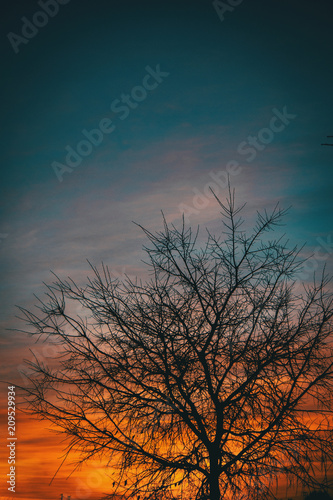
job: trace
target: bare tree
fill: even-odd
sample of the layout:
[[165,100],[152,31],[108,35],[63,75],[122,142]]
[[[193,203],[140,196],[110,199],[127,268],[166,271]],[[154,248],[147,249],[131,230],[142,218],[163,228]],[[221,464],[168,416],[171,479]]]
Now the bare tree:
[[[71,280],[56,279],[48,288],[46,299],[39,304],[37,312],[22,310],[35,335],[56,340],[62,348],[54,368],[37,361],[29,366],[34,371],[29,388],[25,390],[32,411],[39,417],[53,422],[68,438],[68,452],[79,449],[82,462],[94,456],[103,456],[118,475],[109,497],[117,493],[129,498],[243,499],[274,497],[274,480],[280,476],[292,478],[309,487],[317,486],[315,463],[324,467],[333,460],[332,433],[329,423],[333,374],[332,327],[332,295],[325,275],[318,283],[300,288],[293,278],[302,262],[296,247],[290,249],[283,237],[269,239],[268,234],[280,224],[285,212],[277,206],[271,213],[258,213],[255,226],[248,236],[242,226],[243,220],[230,190],[228,201],[220,204],[224,229],[220,238],[208,233],[205,246],[198,249],[198,234],[183,225],[180,230],[164,222],[164,230],[155,234],[143,229],[149,241],[146,251],[150,275],[146,282],[114,279],[105,265],[99,270],[91,265],[94,274],[85,287],[78,286]],[[72,301],[77,301],[88,311],[85,318],[70,313]]]

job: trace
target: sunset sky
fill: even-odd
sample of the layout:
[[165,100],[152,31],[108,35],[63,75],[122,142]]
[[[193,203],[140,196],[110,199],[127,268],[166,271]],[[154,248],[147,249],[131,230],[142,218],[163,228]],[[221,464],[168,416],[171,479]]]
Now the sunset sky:
[[[17,318],[16,304],[30,309],[36,302],[34,294],[43,295],[43,282],[52,282],[51,272],[83,283],[90,272],[87,259],[96,266],[105,261],[116,274],[144,275],[143,254],[144,235],[133,221],[153,231],[162,228],[161,209],[169,222],[180,225],[183,211],[192,225],[208,226],[216,233],[221,229],[217,203],[209,195],[211,186],[223,201],[227,193],[224,181],[227,169],[240,202],[247,201],[250,216],[255,209],[272,208],[279,201],[283,207],[291,206],[284,229],[292,244],[308,243],[302,254],[311,258],[301,280],[311,280],[312,270],[333,269],[333,232],[332,221],[333,147],[320,146],[333,132],[332,107],[333,72],[332,67],[332,5],[330,1],[244,0],[224,13],[209,0],[128,1],[98,0],[62,0],[50,15],[35,15],[46,1],[19,0],[7,3],[1,17],[1,64],[2,138],[0,243],[1,289],[1,379],[16,385],[25,382],[18,372],[25,359],[32,359],[31,347],[46,359],[53,353],[45,345],[35,346],[29,336],[8,329],[25,327]],[[19,413],[17,450],[19,463],[16,498],[23,500],[56,500],[63,493],[77,500],[98,498],[100,492],[107,492],[108,480],[94,464],[87,487],[87,472],[77,471],[66,481],[71,465],[64,465],[50,487],[49,482],[60,465],[63,447],[60,437],[49,432],[46,425]],[[1,384],[1,500],[12,498],[4,484],[7,471],[6,384]],[[35,28],[28,23],[33,19],[42,26]],[[85,485],[85,492],[78,493],[79,485]]]

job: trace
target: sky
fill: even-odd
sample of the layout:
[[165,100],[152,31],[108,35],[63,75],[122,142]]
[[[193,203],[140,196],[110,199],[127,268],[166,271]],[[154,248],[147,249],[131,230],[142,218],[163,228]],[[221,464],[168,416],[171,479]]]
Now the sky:
[[[0,237],[1,307],[1,379],[12,384],[23,383],[19,371],[33,348],[46,358],[50,357],[46,347],[34,346],[30,337],[12,329],[24,329],[16,305],[31,308],[44,291],[43,284],[53,281],[51,271],[64,278],[69,276],[82,284],[91,273],[87,259],[94,265],[108,264],[115,275],[144,275],[144,234],[133,221],[152,231],[162,229],[162,210],[168,222],[180,225],[183,213],[187,223],[218,232],[221,228],[219,209],[209,190],[210,186],[222,201],[227,195],[227,173],[240,203],[246,202],[249,216],[257,209],[272,209],[277,202],[290,208],[284,229],[292,244],[307,244],[301,254],[310,258],[300,280],[306,282],[326,264],[328,272],[333,270],[332,220],[333,148],[320,144],[333,141],[332,102],[332,4],[327,0],[316,2],[305,0],[229,0],[219,3],[206,0],[131,1],[81,0],[20,0],[8,3],[1,17],[1,135],[2,139]],[[18,418],[18,453],[22,473],[15,497],[24,500],[57,499],[61,493],[94,500],[103,489],[102,480],[91,479],[85,493],[75,493],[81,472],[76,472],[65,482],[70,466],[63,466],[50,487],[49,482],[59,466],[62,447],[60,439],[46,429],[47,425],[20,414]],[[1,500],[12,498],[3,483],[6,472],[6,438],[1,438]],[[7,384],[1,384],[1,427],[5,437],[7,432],[5,419]]]

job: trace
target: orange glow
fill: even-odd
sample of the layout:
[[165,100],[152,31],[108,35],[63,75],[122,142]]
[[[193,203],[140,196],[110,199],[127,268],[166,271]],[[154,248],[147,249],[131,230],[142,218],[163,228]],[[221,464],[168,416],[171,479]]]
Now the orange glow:
[[16,470],[16,493],[8,492],[5,477],[9,473],[8,456],[8,449],[5,443],[7,435],[6,420],[6,410],[2,410],[1,414],[2,432],[2,442],[0,460],[1,485],[0,500],[7,500],[13,498],[17,498],[21,500],[58,500],[63,493],[65,500],[71,494],[71,500],[96,500],[111,491],[112,477],[112,470],[108,469],[108,473],[111,477],[106,476],[105,469],[93,461],[70,475],[75,465],[69,463],[76,457],[69,457],[58,472],[54,480],[50,483],[63,459],[64,442],[61,437],[47,429],[47,423],[38,421],[34,418],[21,413],[17,413]]
[[[16,450],[17,454],[16,471],[16,490],[15,494],[8,492],[3,479],[1,486],[0,500],[7,500],[14,497],[23,500],[53,500],[60,499],[60,494],[64,493],[64,500],[71,494],[71,500],[97,500],[104,494],[111,492],[112,482],[112,469],[108,468],[108,477],[103,469],[99,464],[92,462],[75,471],[69,478],[74,466],[69,463],[76,457],[70,457],[62,466],[51,484],[51,480],[62,461],[64,444],[60,436],[47,429],[46,424],[24,414],[17,413],[17,441]],[[281,477],[278,484],[281,498],[286,498],[292,495],[295,500],[297,496],[292,487],[288,487],[286,478]],[[1,448],[0,465],[1,478],[4,478],[9,471],[7,461],[8,453],[4,444]],[[1,413],[1,422],[5,422],[6,417],[4,409]],[[6,436],[6,429],[3,425],[2,436]],[[1,439],[3,444],[5,439]]]

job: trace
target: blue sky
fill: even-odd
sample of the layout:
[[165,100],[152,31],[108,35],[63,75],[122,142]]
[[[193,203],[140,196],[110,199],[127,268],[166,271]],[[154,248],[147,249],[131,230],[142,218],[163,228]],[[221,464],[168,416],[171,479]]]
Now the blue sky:
[[[2,141],[0,240],[3,318],[2,344],[8,360],[3,369],[12,377],[16,376],[15,359],[19,364],[30,343],[24,336],[7,332],[4,327],[17,325],[15,303],[28,307],[35,302],[33,293],[42,293],[42,282],[52,280],[50,271],[84,281],[89,271],[86,259],[97,265],[103,260],[117,273],[126,272],[133,276],[142,273],[143,235],[133,220],[154,231],[162,228],[161,209],[171,223],[181,224],[181,206],[193,207],[193,198],[212,181],[210,174],[225,171],[228,161],[237,161],[241,171],[231,179],[241,202],[247,201],[250,215],[256,209],[273,207],[276,202],[293,207],[287,218],[285,230],[293,243],[307,242],[307,254],[320,245],[324,262],[332,269],[332,174],[333,148],[321,146],[327,135],[333,135],[332,108],[332,7],[330,2],[243,0],[221,20],[211,1],[142,1],[70,0],[29,39],[17,45],[17,54],[7,36],[9,32],[22,36],[23,16],[31,21],[41,8],[36,1],[20,0],[7,5],[1,21],[1,48],[2,66],[1,95],[3,115],[1,135]],[[85,138],[81,131],[95,129],[103,119],[111,120],[115,127],[71,173],[65,172],[60,183],[52,167],[53,162],[64,163],[67,145],[75,149]],[[169,74],[133,108],[124,120],[109,107],[142,83],[148,67],[155,69]],[[240,144],[259,134],[265,138],[276,108],[281,112],[286,107],[288,114],[297,115],[260,150],[252,162],[238,151]],[[215,202],[209,198],[204,209],[196,210],[190,217],[190,223],[219,229],[219,211]],[[226,189],[220,188],[219,197],[226,197]]]

